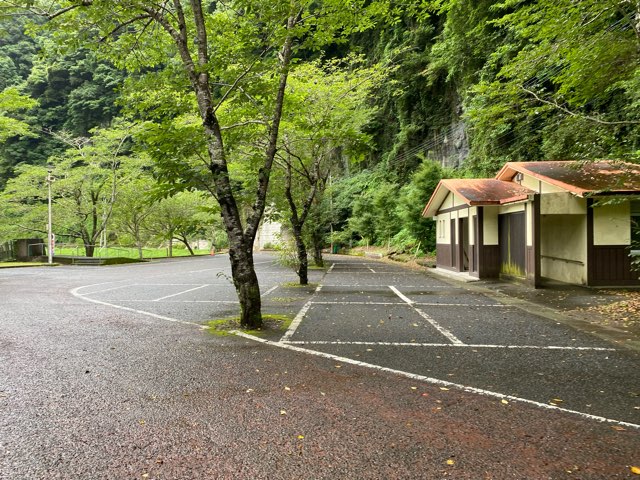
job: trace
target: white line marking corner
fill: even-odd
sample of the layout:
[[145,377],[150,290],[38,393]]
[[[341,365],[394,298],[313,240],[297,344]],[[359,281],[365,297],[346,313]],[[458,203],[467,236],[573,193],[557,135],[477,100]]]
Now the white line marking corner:
[[257,342],[297,352],[321,357],[348,364],[359,366],[384,372],[423,382],[450,388],[455,388],[466,392],[532,405],[540,408],[572,414],[589,420],[620,425],[636,429],[640,429],[640,424],[636,424],[568,409],[536,401],[495,392],[474,387],[467,386],[443,380],[393,369],[355,360],[324,352],[310,350],[295,346],[288,343],[276,342],[271,341],[250,335],[236,330],[231,332],[237,336]]

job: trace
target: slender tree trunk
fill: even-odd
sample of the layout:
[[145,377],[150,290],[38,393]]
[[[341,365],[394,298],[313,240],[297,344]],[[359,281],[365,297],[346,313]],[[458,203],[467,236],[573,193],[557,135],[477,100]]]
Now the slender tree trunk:
[[298,263],[298,273],[300,285],[308,285],[308,257],[306,245],[302,237],[302,227],[300,223],[291,218],[292,228],[296,247]]
[[[245,328],[257,328],[262,326],[260,292],[253,262],[253,243],[265,208],[267,191],[273,162],[277,149],[277,142],[293,45],[293,34],[287,35],[279,53],[280,65],[280,77],[268,134],[269,138],[265,152],[264,162],[258,173],[258,189],[253,208],[246,221],[246,229],[243,229],[241,217],[231,185],[221,128],[216,113],[217,108],[213,100],[209,75],[209,45],[202,0],[190,0],[194,31],[192,39],[180,1],[174,1],[177,29],[164,17],[164,13],[152,7],[145,7],[144,11],[151,15],[171,36],[177,48],[195,94],[209,151],[209,168],[214,180],[216,198],[221,208],[221,214],[230,242],[230,257],[233,278],[241,306],[240,324]],[[300,17],[293,11],[287,22],[287,30],[291,33]],[[194,40],[197,46],[197,56],[192,56],[189,46]]]
[[82,228],[80,233],[80,237],[82,240],[85,251],[85,257],[94,257],[94,250],[95,246],[92,241],[86,228]]
[[187,240],[186,236],[180,235],[179,239],[178,237],[177,239],[185,245],[189,252],[191,256],[194,256],[195,254],[192,248],[189,243],[188,238]]
[[236,241],[230,242],[229,253],[233,280],[239,300],[241,312],[240,319],[241,326],[245,328],[252,329],[260,328],[262,324],[260,287],[255,271],[253,257],[253,245],[238,239],[233,239]]
[[322,247],[323,249],[322,240],[322,236],[315,231],[312,236],[313,248],[313,252],[314,262],[317,267],[324,267],[324,262],[322,254]]
[[135,223],[132,228],[135,241],[138,252],[139,258],[141,260],[143,260],[142,239],[141,241],[140,231],[139,223]]

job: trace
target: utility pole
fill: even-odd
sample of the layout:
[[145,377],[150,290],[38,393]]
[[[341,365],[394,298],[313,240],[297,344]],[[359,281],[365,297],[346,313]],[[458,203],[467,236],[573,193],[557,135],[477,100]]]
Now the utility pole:
[[333,254],[334,252],[334,243],[333,220],[333,203],[332,180],[332,176],[333,175],[329,174],[329,185],[330,207],[330,243],[331,241],[330,248],[330,253]]
[[48,189],[48,240],[47,244],[48,258],[48,263],[51,265],[53,262],[53,244],[54,244],[52,228],[52,201],[51,184],[52,182],[51,171],[49,168],[47,177]]

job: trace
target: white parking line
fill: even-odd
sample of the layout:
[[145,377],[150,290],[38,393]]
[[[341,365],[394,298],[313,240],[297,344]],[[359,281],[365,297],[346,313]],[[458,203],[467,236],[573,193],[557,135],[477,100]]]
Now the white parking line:
[[310,303],[317,305],[365,305],[382,306],[403,305],[403,302],[369,302],[361,301],[363,302],[345,301],[314,301]]
[[261,297],[264,297],[268,295],[274,291],[278,288],[278,285],[275,285],[262,294],[261,293]]
[[370,346],[433,347],[466,348],[493,349],[517,349],[550,350],[592,351],[601,351],[605,352],[616,351],[616,348],[602,347],[555,346],[521,345],[464,344],[437,343],[399,342],[377,342],[355,341],[285,341],[284,343],[295,345],[355,345]]
[[473,307],[488,307],[509,308],[518,308],[514,305],[498,304],[472,304],[450,303],[439,303],[415,302],[414,305],[425,306],[436,306],[434,307],[443,306],[450,306],[470,308]]
[[413,305],[414,302],[400,292],[396,287],[392,286],[388,286],[388,288],[392,290],[397,296],[405,302],[410,305]]
[[210,284],[206,284],[176,293],[168,295],[152,300],[154,302],[158,302],[165,299],[170,298],[177,296],[194,291],[207,287]]
[[[355,287],[362,288],[360,287],[370,288],[388,288],[388,283],[384,284],[366,284],[350,283],[350,285],[325,283],[324,286],[327,287]],[[414,289],[419,289],[423,292],[430,289],[450,289],[454,288],[450,286],[430,285],[402,285],[403,288]],[[380,273],[385,273],[383,272],[377,272]]]
[[82,294],[78,293],[80,289],[87,287],[88,286],[83,286],[71,290],[71,294],[85,301],[118,309],[131,312],[174,323],[195,326],[201,329],[206,329],[207,326],[196,323],[160,315],[145,311],[135,309],[94,299]]
[[322,289],[322,280],[325,276],[333,271],[335,263],[331,265],[331,266],[323,276],[310,299],[308,300],[298,313],[290,325],[288,329],[282,337],[280,341],[287,341],[295,332],[312,304],[314,299]]
[[[221,304],[231,304],[238,305],[239,301],[227,300],[168,300],[162,302],[163,304],[180,303],[198,303]],[[153,303],[157,300],[118,300],[119,302],[124,303]]]
[[[374,273],[386,274],[397,275],[404,277],[410,275],[419,276],[423,276],[424,274],[417,272],[406,272],[386,271],[382,271],[378,270],[378,271]],[[342,270],[337,270],[333,273],[341,274],[358,275],[362,274],[371,275],[371,271],[364,271]]]
[[460,345],[464,345],[464,343],[460,340],[452,333],[440,325],[433,319],[427,314],[418,308],[414,307],[414,302],[402,294],[398,289],[393,286],[388,287],[400,298],[404,301],[410,306],[424,319],[440,332],[444,336],[450,340],[453,344]]
[[449,388],[455,388],[463,391],[506,400],[523,403],[550,410],[553,410],[576,415],[583,418],[600,422],[609,423],[636,429],[640,429],[640,424],[636,424],[618,420],[589,414],[523,398],[513,396],[491,391],[468,386],[434,378],[393,369],[327,353],[310,350],[295,346],[288,343],[274,342],[247,334],[243,332],[233,331],[235,335],[257,342],[289,350],[330,359],[339,362],[363,367],[389,373],[411,379]]
[[[81,296],[90,295],[112,291],[130,287],[138,285],[136,284],[125,284],[127,285],[123,285],[104,289],[90,292],[82,294],[79,293],[77,294]],[[83,288],[85,287],[80,287]]]

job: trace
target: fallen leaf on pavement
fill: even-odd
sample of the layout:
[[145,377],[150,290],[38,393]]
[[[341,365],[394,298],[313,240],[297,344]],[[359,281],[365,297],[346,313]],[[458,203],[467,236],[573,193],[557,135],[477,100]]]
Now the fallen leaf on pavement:
[[630,469],[630,470],[633,474],[640,475],[640,467],[635,466],[631,466]]
[[287,414],[286,410],[282,409],[281,411],[280,409],[280,415],[285,415]]
[[611,428],[617,431],[626,431],[626,429],[624,427],[620,426],[612,426]]
[[440,390],[443,391],[447,391],[450,389],[445,387],[440,387]]
[[456,462],[452,459],[448,459],[446,462],[447,465],[454,465],[455,463]]
[[501,403],[507,405],[510,403],[505,399],[501,399]]

